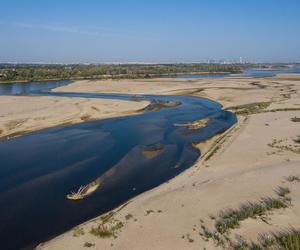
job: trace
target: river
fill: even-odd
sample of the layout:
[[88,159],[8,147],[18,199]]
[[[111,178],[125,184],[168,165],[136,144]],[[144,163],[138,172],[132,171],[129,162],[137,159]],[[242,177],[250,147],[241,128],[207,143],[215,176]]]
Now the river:
[[[201,142],[230,128],[237,120],[234,114],[223,110],[221,105],[208,99],[180,96],[157,96],[148,95],[139,97],[153,102],[164,101],[181,103],[177,106],[162,108],[156,111],[126,117],[87,122],[81,124],[47,129],[13,139],[0,142],[0,205],[1,209],[0,226],[1,248],[8,249],[32,248],[39,243],[66,231],[79,224],[114,208],[135,196],[159,185],[174,177],[194,164],[202,153],[191,144]],[[135,96],[128,95],[81,93],[66,93],[48,92],[53,88],[70,83],[68,81],[57,82],[13,84],[0,87],[0,94],[12,95],[19,94],[98,98],[134,100]],[[89,183],[99,177],[102,177],[101,186],[93,194],[83,200],[75,202],[66,199],[67,193]],[[210,121],[205,127],[193,130],[173,125],[186,123],[210,117]],[[145,152],[157,147],[161,149],[157,155],[147,155]]]

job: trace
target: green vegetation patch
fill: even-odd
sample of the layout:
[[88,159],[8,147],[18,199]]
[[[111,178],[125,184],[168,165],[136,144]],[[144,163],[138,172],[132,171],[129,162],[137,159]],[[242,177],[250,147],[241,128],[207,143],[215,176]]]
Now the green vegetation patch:
[[292,144],[288,139],[281,139],[279,140],[273,139],[272,143],[269,143],[268,146],[272,148],[279,149],[279,152],[285,151],[289,151],[298,154],[300,154],[300,138],[298,135],[298,137],[292,140]]
[[300,144],[300,136],[297,136],[299,137],[293,140],[293,141],[298,144]]
[[91,229],[90,233],[101,238],[109,238],[113,236],[113,234],[112,230],[108,229],[108,227],[102,224],[98,226],[99,227],[93,228]]
[[276,191],[277,195],[281,197],[285,197],[286,195],[290,193],[290,192],[289,188],[285,187],[278,187],[278,189]]
[[210,159],[216,152],[217,154],[217,152],[220,148],[220,146],[217,146],[213,148],[208,154],[204,160],[206,161]]
[[241,221],[258,216],[262,215],[266,212],[274,209],[287,208],[287,203],[285,199],[277,198],[263,198],[257,202],[248,202],[242,205],[241,205],[239,209],[229,209],[225,211],[221,212],[220,217],[217,221],[215,225],[216,229],[219,233],[223,234],[230,230],[238,227]]
[[300,230],[292,228],[286,231],[281,232],[277,233],[269,234],[262,235],[258,240],[260,244],[252,243],[247,243],[246,241],[242,241],[242,242],[233,246],[233,249],[240,250],[244,249],[253,250],[262,250],[267,249],[271,250],[275,249],[290,250],[299,250],[300,248]]
[[126,220],[129,220],[134,217],[133,216],[132,214],[127,214],[125,217]]
[[78,237],[85,234],[83,228],[76,227],[73,231],[73,237]]
[[[250,218],[254,218],[258,217],[264,221],[265,221],[266,212],[276,209],[280,209],[288,207],[291,203],[291,198],[286,196],[291,192],[287,187],[278,187],[275,191],[278,196],[275,198],[262,198],[256,202],[248,202],[244,203],[237,209],[231,209],[223,210],[216,221],[213,230],[211,231],[203,225],[203,221],[200,219],[202,231],[199,233],[205,241],[213,240],[213,241],[216,246],[220,246],[225,249],[237,249],[242,250],[251,249],[253,250],[260,249],[295,249],[300,250],[299,237],[299,230],[291,230],[277,234],[274,234],[263,237],[261,236],[259,244],[248,242],[243,238],[239,238],[238,243],[233,242],[230,238],[230,230],[240,227],[240,222]],[[293,181],[298,178],[288,177],[288,178]]]
[[103,223],[96,227],[93,227],[90,232],[92,234],[95,236],[102,238],[105,238],[116,237],[116,233],[124,226],[124,223],[120,221],[114,220],[108,225]]
[[[115,212],[112,211],[100,217],[101,222],[98,226],[94,227],[90,230],[90,233],[97,237],[104,238],[117,237],[116,235],[118,231],[120,231],[124,224],[123,222],[114,218]],[[127,203],[120,208],[117,210],[119,211],[124,208],[127,204]]]
[[291,175],[287,177],[286,176],[286,180],[290,182],[300,182],[300,180],[299,176],[295,175]]
[[91,120],[91,115],[87,114],[83,115],[79,118],[83,121],[87,121]]
[[104,223],[108,221],[113,218],[114,214],[115,213],[111,211],[111,212],[108,213],[100,217],[101,221]]
[[272,112],[287,111],[299,111],[300,109],[300,108],[280,108],[282,109],[277,109],[267,110],[267,112]]
[[268,242],[268,246],[269,245],[277,246],[284,249],[300,249],[300,230],[292,229],[291,230],[284,232],[279,233],[277,234],[273,234],[273,236],[274,240],[272,241],[268,240],[269,237],[265,237],[265,242]]
[[91,229],[90,233],[98,237],[103,238],[108,238],[112,237],[112,236],[116,238],[116,234],[124,225],[124,223],[120,221],[114,220],[114,221],[109,224],[110,225],[105,224],[101,224],[98,226]]
[[129,64],[114,65],[116,64],[80,65],[60,65],[58,64],[54,65],[20,64],[16,65],[10,64],[0,65],[0,81],[32,81],[37,80],[70,79],[103,79],[140,78],[148,78],[160,76],[173,76],[182,73],[194,73],[207,72],[214,73],[218,72],[222,73],[226,72],[231,73],[240,73],[241,69],[240,65],[231,65],[190,63],[192,64]]
[[94,243],[86,242],[84,243],[84,247],[88,247],[89,248],[95,246],[95,244]]
[[154,211],[154,210],[151,209],[146,211],[146,215],[148,215],[155,212]]
[[294,122],[300,122],[300,117],[295,117],[291,118],[291,121]]
[[271,102],[255,102],[257,103],[253,103],[231,107],[230,107],[226,109],[231,110],[237,115],[249,115],[264,112],[266,108],[267,108],[270,106]]

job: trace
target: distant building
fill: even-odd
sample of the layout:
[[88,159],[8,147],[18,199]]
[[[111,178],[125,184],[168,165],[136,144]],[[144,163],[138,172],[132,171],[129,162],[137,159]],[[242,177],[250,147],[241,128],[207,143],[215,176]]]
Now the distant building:
[[248,62],[242,58],[244,57],[240,57],[239,59],[239,63],[242,64],[246,64]]
[[210,64],[215,64],[217,62],[215,60],[211,59],[210,59],[206,62]]

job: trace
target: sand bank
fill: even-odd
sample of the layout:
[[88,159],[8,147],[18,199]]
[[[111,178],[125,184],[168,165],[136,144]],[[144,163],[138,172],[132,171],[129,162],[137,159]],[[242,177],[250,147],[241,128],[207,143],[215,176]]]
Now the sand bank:
[[[255,202],[264,197],[277,197],[275,190],[280,186],[290,189],[291,204],[287,208],[274,210],[263,215],[241,221],[239,228],[230,230],[228,236],[234,242],[238,234],[248,240],[256,240],[259,233],[266,233],[285,229],[291,226],[300,228],[300,182],[291,182],[286,179],[287,176],[300,176],[298,146],[295,140],[299,134],[300,123],[291,121],[293,117],[300,117],[299,84],[300,78],[279,78],[253,79],[249,78],[239,79],[164,79],[113,81],[81,81],[58,89],[57,91],[102,92],[147,94],[172,94],[200,96],[217,100],[227,108],[248,104],[233,110],[240,112],[239,122],[235,127],[207,142],[199,145],[204,155],[194,166],[168,182],[135,198],[106,216],[93,219],[48,242],[41,244],[38,249],[85,249],[89,246],[93,249],[203,249],[218,249],[216,242],[203,236],[203,228],[213,231],[222,210],[229,208],[237,209],[242,204],[249,201]],[[111,234],[100,234],[107,229]],[[264,103],[264,105],[258,105],[253,103]]]
[[109,100],[99,99],[77,98],[55,97],[21,96],[0,96],[0,137],[5,138],[10,138],[38,130],[53,127],[79,123],[92,120],[101,119],[124,116],[134,114],[138,112],[150,103],[147,101],[131,101]]

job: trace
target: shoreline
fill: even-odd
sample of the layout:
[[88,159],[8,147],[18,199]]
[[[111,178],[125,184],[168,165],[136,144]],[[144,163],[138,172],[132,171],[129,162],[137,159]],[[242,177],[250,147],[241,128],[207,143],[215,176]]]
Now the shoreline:
[[45,130],[59,128],[63,128],[67,126],[83,124],[81,123],[87,123],[103,121],[111,119],[115,119],[142,114],[142,113],[146,111],[143,109],[147,107],[147,104],[144,108],[136,110],[137,111],[130,111],[127,113],[120,114],[116,114],[116,115],[104,118],[93,118],[79,122],[75,122],[73,123],[72,121],[55,125],[49,127],[41,128],[40,129],[36,128],[35,129],[17,132],[13,134],[9,134],[2,137],[0,133],[0,142],[8,140],[17,138],[18,137],[29,135],[35,133],[43,132]]
[[168,181],[163,183],[132,198],[122,204],[111,210],[105,213],[95,217],[80,224],[72,228],[66,232],[55,237],[45,242],[42,242],[36,246],[37,250],[47,249],[47,243],[53,242],[56,248],[55,241],[64,240],[65,235],[72,233],[79,228],[86,227],[99,221],[103,220],[102,218],[107,216],[116,215],[124,209],[128,205],[135,202],[136,200],[143,199],[143,196],[150,195],[154,192],[158,191],[159,189],[164,188],[169,185],[170,182],[175,181],[179,177],[184,174],[185,175],[189,174],[195,170],[195,167],[199,169],[199,165],[204,167],[205,162],[205,158],[207,154],[214,150],[214,148],[221,146],[222,147],[224,143],[228,142],[227,136],[229,136],[229,140],[232,140],[234,136],[236,136],[248,120],[247,117],[239,117],[237,123],[233,125],[230,129],[226,130],[224,133],[218,134],[207,140],[193,146],[201,151],[201,154],[195,163],[190,167],[183,172]]
[[161,77],[175,77],[179,75],[199,75],[214,74],[218,75],[219,74],[241,74],[237,72],[231,73],[233,72],[181,72],[179,73],[159,74],[151,74],[150,73],[148,77],[144,76],[138,77],[129,78],[131,77],[126,78],[126,75],[118,75],[114,76],[110,75],[104,75],[100,77],[85,77],[65,78],[55,78],[49,79],[25,80],[4,81],[0,81],[0,84],[25,83],[32,82],[40,82],[61,81],[71,81],[92,80],[96,80],[94,81],[101,80],[125,80],[142,79],[140,80],[149,79],[153,79]]
[[[288,76],[284,76],[258,79],[254,78],[230,79],[157,79],[122,81],[83,81],[75,82],[68,86],[60,87],[55,91],[61,91],[108,92],[137,94],[188,95],[215,100],[223,105],[224,109],[231,107],[236,112],[241,113],[238,124],[225,132],[197,146],[201,149],[202,154],[195,164],[171,180],[133,198],[113,211],[119,211],[113,214],[107,213],[109,218],[103,222],[105,215],[101,215],[78,226],[46,242],[40,244],[37,249],[86,249],[85,243],[92,244],[92,249],[141,249],[146,246],[151,249],[198,249],[202,247],[209,249],[218,249],[213,240],[202,238],[203,227],[209,230],[214,230],[215,221],[219,220],[220,211],[230,208],[236,208],[248,201],[256,202],[263,197],[276,197],[275,190],[280,186],[289,187],[292,206],[266,213],[263,218],[267,218],[268,223],[262,222],[260,218],[249,218],[242,222],[240,228],[230,230],[229,238],[233,241],[238,235],[248,240],[256,241],[259,233],[267,233],[279,231],[292,225],[296,228],[300,227],[300,219],[297,215],[297,211],[300,207],[300,192],[296,186],[300,184],[287,182],[285,177],[300,175],[298,167],[300,160],[299,155],[289,149],[289,144],[297,146],[292,139],[297,137],[298,126],[297,122],[292,122],[291,118],[300,116],[298,97],[300,86],[296,84],[300,77],[294,74],[292,79]],[[123,223],[122,227],[114,232],[115,237],[103,237],[92,235],[92,230],[103,224],[110,229],[114,224],[115,220]],[[85,233],[74,236],[75,232],[82,230]],[[138,232],[140,237],[135,237]]]
[[[279,216],[276,211],[272,214],[266,214],[270,221],[271,225],[265,226],[255,219],[246,220],[240,229],[232,230],[229,236],[233,241],[237,234],[254,241],[259,233],[273,232],[288,227],[289,223],[296,227],[300,226],[300,219],[295,214],[300,205],[296,183],[290,184],[284,180],[286,176],[294,174],[300,175],[297,165],[300,160],[297,154],[284,150],[280,153],[272,152],[272,148],[268,144],[275,135],[285,138],[297,135],[296,124],[290,121],[291,117],[300,116],[300,111],[289,109],[298,107],[297,94],[300,90],[297,85],[291,85],[300,79],[300,75],[293,76],[293,81],[282,77],[277,77],[259,79],[247,78],[239,79],[195,80],[190,83],[181,79],[172,81],[172,86],[167,84],[165,79],[160,79],[143,81],[146,89],[152,94],[185,94],[212,99],[222,104],[225,108],[238,106],[247,104],[248,114],[239,117],[239,124],[222,134],[197,147],[201,149],[202,155],[194,165],[179,175],[167,182],[130,200],[123,209],[112,215],[114,219],[123,221],[124,225],[122,229],[116,233],[117,238],[103,238],[95,236],[90,233],[91,229],[102,223],[102,215],[82,224],[55,238],[39,245],[38,249],[57,249],[57,247],[68,247],[74,249],[85,249],[84,244],[88,242],[97,248],[112,249],[140,249],[146,246],[150,249],[198,249],[202,247],[209,249],[219,249],[212,240],[203,238],[199,234],[204,226],[213,231],[214,221],[208,217],[215,216],[217,221],[219,212],[227,208],[235,208],[247,201],[253,201],[266,196],[274,196],[274,190],[280,185],[287,185],[291,190],[291,195],[293,206],[279,212],[285,216]],[[133,81],[125,90],[130,93],[143,93]],[[92,91],[106,90],[105,86],[100,87],[92,83],[86,83]],[[269,107],[263,107],[266,112],[261,112],[262,107],[253,104],[270,101]],[[73,233],[78,227],[86,233],[74,238]],[[150,88],[155,84],[160,81],[160,90]],[[259,81],[264,87],[253,85],[253,81]],[[133,219],[123,220],[128,214],[133,215]],[[119,82],[115,88],[115,92],[119,90],[118,86],[123,84]],[[279,108],[284,110],[275,112],[268,112]],[[230,192],[238,187],[239,192]],[[235,112],[243,112],[242,107]],[[204,159],[213,151],[209,159]],[[104,222],[108,226],[113,222]],[[134,237],[138,231],[139,238]],[[159,246],[153,243],[159,241]]]
[[88,122],[109,119],[125,117],[126,116],[137,115],[144,112],[143,109],[151,103],[146,100],[141,101],[109,100],[100,99],[78,98],[43,96],[0,96],[0,104],[2,108],[0,114],[2,118],[0,122],[0,141],[3,141],[48,129],[56,128]]
[[[168,98],[166,98],[166,101],[165,104],[162,102],[162,103],[158,102],[159,103],[159,106],[177,106],[180,102],[167,101],[168,100]],[[214,106],[215,104],[211,102],[208,101],[204,101],[208,103],[210,107],[210,105],[218,110],[219,105]],[[94,126],[96,130],[97,129],[97,124],[94,124],[94,125],[85,125],[83,126],[83,130],[85,127]],[[61,196],[63,194],[67,191],[63,189],[64,188],[64,184],[62,183],[61,188],[64,190],[63,193],[60,193],[59,197],[63,197]],[[47,131],[43,133],[43,135],[46,135],[46,138],[48,136],[48,133],[51,136],[51,131],[48,132]],[[20,140],[16,140],[15,143],[22,142],[23,140],[27,140],[27,137]],[[64,131],[58,130],[55,130],[53,134],[55,135],[56,134],[56,131],[59,134],[60,132],[64,133]],[[70,128],[70,130],[74,130],[77,131],[77,128],[79,128],[80,129],[81,127]],[[73,187],[67,187],[66,189],[69,189],[67,190],[69,192],[69,190],[73,190]],[[66,202],[62,202],[63,203],[62,206],[64,206],[65,203],[67,203],[67,206],[70,205],[67,201]],[[196,98],[193,98],[193,99],[195,103],[198,103],[198,100],[196,100]],[[189,103],[189,101],[188,100],[191,100],[189,98],[182,98],[182,99],[187,99],[187,103]],[[196,160],[199,157],[196,157],[196,154],[192,161]],[[113,126],[114,121],[110,121],[109,124],[111,124]],[[180,98],[177,97],[174,97],[175,98],[175,101],[178,98],[178,100],[180,100]],[[9,162],[11,161],[6,161],[7,164],[9,166],[10,163]],[[42,201],[44,196],[41,196],[41,198],[40,201]],[[35,166],[35,164],[28,164],[32,166]],[[167,110],[164,111],[164,113],[167,113],[168,111]],[[180,172],[181,170],[176,170],[176,172]],[[133,164],[136,165],[138,167],[138,164],[136,163]],[[84,150],[79,147],[79,150]],[[48,220],[48,223],[51,223],[51,221]],[[37,134],[37,136],[36,137],[39,138],[39,135]],[[181,166],[185,168],[186,165]],[[127,120],[127,119],[121,119],[121,120]],[[111,131],[108,128],[107,131]],[[157,98],[153,97],[154,100]],[[32,98],[32,99],[37,99],[37,98]],[[225,121],[225,124],[227,124],[227,122]],[[31,137],[29,137],[28,139],[31,139]],[[96,213],[93,213],[94,216]],[[197,155],[198,155],[198,151],[197,151]],[[149,154],[150,158],[152,158]],[[151,169],[149,169],[151,173]],[[129,186],[129,190],[131,190]],[[85,132],[86,130],[82,131]],[[142,187],[141,185],[139,188]],[[79,221],[82,222],[83,220]],[[88,95],[85,95],[85,96],[88,96]],[[172,100],[172,98],[169,99]],[[133,118],[133,121],[135,118]],[[35,139],[35,138],[32,138],[32,139]],[[4,144],[4,147],[5,147],[5,144]],[[78,148],[77,145],[76,148]],[[170,166],[172,168],[172,165]],[[178,167],[181,165],[178,165]],[[125,199],[122,200],[125,201]],[[72,226],[75,224],[72,224]],[[194,105],[192,104],[192,106]],[[125,123],[127,122],[125,121]],[[12,142],[14,144],[14,142]],[[196,150],[194,152],[196,152]],[[189,161],[189,159],[187,159]],[[101,164],[101,162],[99,162]],[[96,197],[94,196],[94,198]],[[129,196],[128,198],[130,198]],[[103,209],[102,211],[104,211]],[[96,210],[95,212],[97,212]],[[60,233],[61,231],[59,231]],[[47,236],[46,234],[45,236]],[[16,98],[19,99],[19,98]],[[149,98],[152,99],[152,98]],[[140,118],[141,121],[141,118]],[[222,119],[219,119],[222,120]],[[155,180],[155,179],[152,179]],[[67,229],[67,228],[64,228]],[[59,230],[59,229],[56,229]],[[42,239],[42,238],[39,238]],[[142,130],[143,131],[143,129]]]
[[[145,195],[150,194],[156,190],[161,188],[168,184],[172,180],[176,179],[177,175],[175,177],[166,182],[160,184],[152,189],[146,191],[128,200],[122,204],[112,209],[105,213],[99,215],[93,218],[75,226],[66,232],[48,240],[49,241],[42,242],[38,244],[35,248],[35,249],[40,250],[44,249],[45,245],[49,242],[54,241],[61,239],[63,239],[66,233],[71,233],[78,228],[88,226],[96,221],[102,220],[103,217],[108,216],[112,213],[115,215],[131,203],[141,198]],[[202,152],[204,152],[204,156],[216,146],[220,145],[221,144],[225,142],[222,139],[222,137],[231,133],[232,133],[232,130],[236,129],[237,124],[236,124],[226,132],[220,135],[216,135],[206,141],[205,141],[193,146],[197,149],[201,149],[201,155],[193,165],[193,166],[184,171],[186,172],[190,170],[189,169],[194,167],[196,164],[200,164],[203,160],[202,156]],[[218,142],[218,139],[221,139],[221,141]],[[179,174],[179,176],[184,173],[183,171],[183,173]]]

